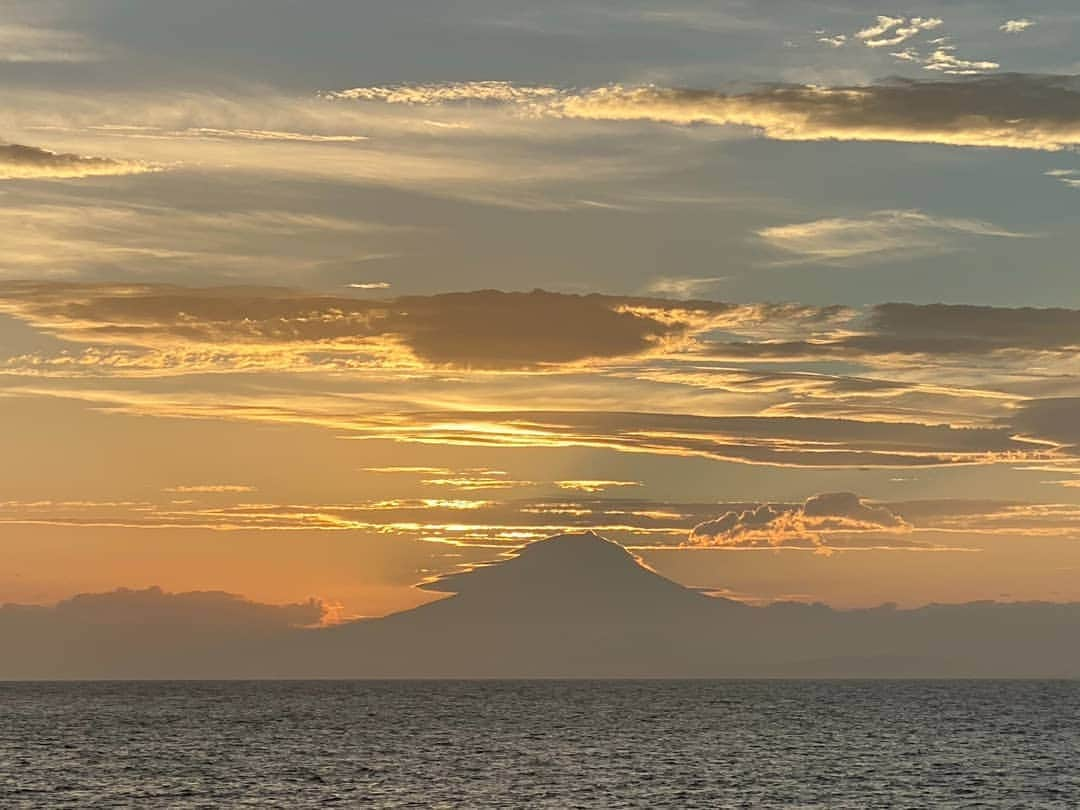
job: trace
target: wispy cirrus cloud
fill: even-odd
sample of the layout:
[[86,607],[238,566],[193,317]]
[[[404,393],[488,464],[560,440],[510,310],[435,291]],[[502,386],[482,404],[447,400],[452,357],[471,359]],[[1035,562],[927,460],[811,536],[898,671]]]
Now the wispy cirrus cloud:
[[685,299],[699,296],[705,291],[722,283],[728,279],[722,276],[712,277],[663,277],[655,279],[647,285],[646,291],[651,294],[666,296]]
[[0,23],[0,62],[37,64],[52,63],[81,63],[98,61],[105,57],[103,48],[83,34],[75,31],[61,29],[45,24],[34,24],[16,21]]
[[808,261],[841,262],[857,259],[864,260],[873,259],[882,260],[928,253],[945,252],[956,248],[956,239],[965,237],[1027,238],[1031,235],[1006,230],[979,220],[942,217],[935,217],[917,210],[876,211],[861,217],[819,219],[808,222],[768,227],[758,231],[757,235],[777,249],[804,257]]
[[[68,154],[122,154],[125,160],[183,171],[235,174],[255,171],[281,177],[331,179],[336,183],[380,185],[440,197],[532,210],[575,208],[578,196],[562,193],[563,186],[649,174],[648,165],[629,154],[599,155],[567,149],[557,161],[543,145],[566,141],[569,127],[548,117],[521,117],[520,92],[505,94],[475,91],[479,97],[491,96],[490,103],[462,101],[471,91],[465,86],[457,93],[422,92],[398,94],[416,98],[411,103],[395,103],[395,94],[369,93],[370,99],[336,100],[315,94],[291,95],[266,90],[232,94],[203,92],[168,95],[103,91],[89,94],[17,88],[4,99],[11,119],[7,138],[32,144],[45,138],[52,149]],[[443,105],[437,116],[428,107],[436,102]],[[452,109],[449,98],[458,100],[460,109]]]
[[1044,442],[1016,436],[1008,426],[954,427],[949,424],[867,418],[766,415],[738,416],[705,416],[676,412],[656,413],[609,410],[587,411],[542,411],[408,410],[400,398],[367,400],[359,398],[278,397],[239,395],[209,397],[132,391],[34,386],[8,387],[8,396],[57,397],[85,402],[106,411],[169,418],[240,420],[257,423],[319,426],[334,431],[344,439],[385,440],[411,444],[487,448],[581,447],[660,456],[691,457],[782,467],[829,468],[892,468],[1036,462],[1059,458],[1059,454]]
[[1028,239],[1030,235],[997,227],[981,220],[950,217],[934,217],[920,211],[877,211],[861,217],[834,217],[765,228],[757,232],[758,237],[787,253],[796,254],[812,261],[829,261],[840,262],[853,259],[886,259],[930,253],[945,253],[956,247],[956,239],[966,237],[995,237],[1001,239]]
[[1045,172],[1045,175],[1053,178],[1065,185],[1071,188],[1080,188],[1080,170],[1074,169],[1056,169]]
[[[328,263],[352,263],[373,255],[385,256],[386,240],[409,229],[343,217],[297,213],[289,210],[257,207],[212,211],[177,208],[151,203],[124,203],[110,199],[81,205],[77,199],[44,197],[21,204],[13,201],[0,210],[0,229],[6,233],[4,254],[0,257],[0,276],[76,277],[85,274],[118,278],[155,272],[164,276],[211,267],[229,277],[243,276],[246,283],[283,273],[314,272]],[[100,173],[124,173],[107,163]],[[357,253],[361,245],[368,245],[371,252]],[[74,171],[87,171],[80,163]]]

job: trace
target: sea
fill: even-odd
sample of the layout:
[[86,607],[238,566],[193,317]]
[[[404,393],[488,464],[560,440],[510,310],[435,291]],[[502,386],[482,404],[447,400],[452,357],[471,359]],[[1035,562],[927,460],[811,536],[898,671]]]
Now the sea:
[[0,808],[538,808],[1080,808],[1080,682],[1056,681],[260,681],[256,682],[120,682],[0,683]]

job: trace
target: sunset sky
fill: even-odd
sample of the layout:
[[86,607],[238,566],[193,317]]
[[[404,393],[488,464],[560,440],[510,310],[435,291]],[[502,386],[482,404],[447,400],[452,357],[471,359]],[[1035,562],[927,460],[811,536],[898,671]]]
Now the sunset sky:
[[1028,3],[943,0],[880,10],[855,0],[553,0],[367,0],[0,0],[0,516],[0,603],[45,604],[124,587],[227,591],[264,603],[322,602],[325,620],[388,614],[438,597],[414,585],[568,529],[592,529],[633,549],[654,569],[681,583],[758,604],[789,598],[846,607],[983,600],[1080,601],[1080,61],[1080,11],[1073,0]]

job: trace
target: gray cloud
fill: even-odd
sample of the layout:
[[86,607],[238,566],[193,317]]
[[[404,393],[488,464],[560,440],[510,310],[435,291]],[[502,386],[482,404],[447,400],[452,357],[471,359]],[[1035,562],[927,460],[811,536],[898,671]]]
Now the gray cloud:
[[[103,57],[103,49],[79,32],[55,28],[38,21],[34,23],[18,21],[20,9],[4,7],[4,19],[0,27],[0,63],[23,63],[34,64],[57,63],[80,63],[97,61]],[[46,3],[37,3],[38,6],[45,7]]]
[[1080,345],[1080,310],[1060,308],[1013,308],[965,305],[888,303],[874,306],[865,318],[847,325],[844,333],[807,340],[760,342],[731,342],[714,344],[711,351],[722,356],[745,359],[844,358],[871,358],[876,355],[970,355],[975,356],[1006,352],[1072,351]]
[[201,626],[216,630],[235,628],[272,630],[317,625],[325,615],[325,607],[316,600],[296,604],[276,605],[253,602],[233,594],[211,591],[168,593],[156,586],[141,590],[122,589],[108,593],[79,595],[59,603],[51,611],[57,620],[76,623],[139,626],[150,624],[170,624],[191,627]]
[[567,98],[559,109],[566,116],[617,120],[650,120],[681,124],[703,123],[743,125],[758,128],[768,137],[780,140],[867,140],[1058,150],[1080,143],[1080,92],[1075,77],[1012,74],[958,81],[924,82],[896,79],[868,86],[822,87],[776,85],[744,93],[652,88],[609,88]]
[[65,179],[107,175],[126,175],[156,171],[155,167],[145,163],[134,161],[123,161],[102,157],[85,156],[67,153],[59,153],[33,146],[0,143],[0,180],[25,179]]
[[[120,589],[112,592],[80,595],[51,606],[0,605],[0,648],[18,651],[17,655],[5,656],[5,677],[67,678],[71,677],[96,678],[123,668],[131,678],[195,677],[207,660],[233,662],[233,666],[249,665],[261,644],[288,637],[303,628],[317,626],[331,615],[327,607],[317,600],[287,605],[263,604],[223,592],[169,593],[155,587],[140,590]],[[259,674],[254,666],[249,674]]]
[[145,346],[180,343],[250,346],[264,344],[297,345],[314,344],[358,351],[392,351],[395,341],[425,363],[495,369],[519,368],[639,354],[687,331],[697,316],[738,311],[737,306],[710,302],[685,302],[543,292],[517,293],[491,290],[398,298],[384,301],[300,293],[274,288],[185,288],[163,285],[98,285],[11,283],[0,287],[0,309],[63,337],[84,342]]
[[1021,434],[1061,446],[1065,451],[1073,454],[1080,453],[1080,397],[1059,397],[1026,401],[1019,406],[1016,412],[1007,418],[1008,423]]

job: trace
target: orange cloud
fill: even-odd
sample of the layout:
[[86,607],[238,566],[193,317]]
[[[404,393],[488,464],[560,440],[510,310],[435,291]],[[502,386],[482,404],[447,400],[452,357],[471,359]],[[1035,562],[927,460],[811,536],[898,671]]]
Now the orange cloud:
[[754,509],[740,512],[730,511],[718,518],[698,524],[691,532],[687,542],[691,546],[773,547],[822,547],[827,545],[826,536],[838,533],[888,532],[909,534],[912,527],[887,507],[869,503],[853,493],[839,492],[813,496],[800,506],[763,504]]

